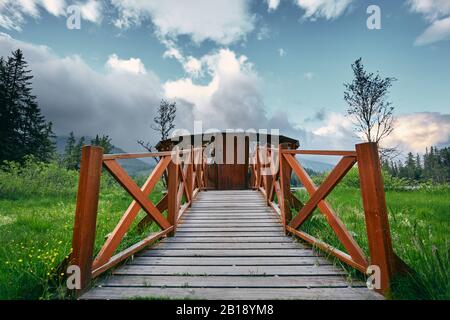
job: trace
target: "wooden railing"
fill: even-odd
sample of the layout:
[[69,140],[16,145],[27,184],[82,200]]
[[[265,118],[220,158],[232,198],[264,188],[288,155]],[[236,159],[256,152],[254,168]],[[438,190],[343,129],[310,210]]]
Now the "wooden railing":
[[[103,149],[95,146],[86,146],[82,148],[82,153],[73,236],[72,251],[69,260],[69,264],[80,267],[81,285],[81,291],[85,288],[93,278],[116,265],[145,247],[150,245],[165,236],[171,236],[175,233],[178,221],[190,205],[197,194],[204,186],[204,164],[203,151],[200,147],[181,151],[134,154],[121,154],[103,155]],[[94,247],[97,219],[97,214],[102,166],[110,173],[131,196],[133,200],[113,231],[109,234],[105,242],[94,259]],[[118,253],[114,254],[120,243],[141,209],[148,215],[140,224],[148,220],[154,221],[159,227],[160,231],[149,235],[141,241]],[[140,189],[117,161],[119,159],[146,158],[144,157],[159,158],[159,161],[144,184]],[[167,193],[156,205],[149,200],[149,195],[162,177],[166,171],[167,183]],[[183,195],[187,201],[182,204]],[[167,216],[162,215],[167,209]]]
[[[266,147],[257,147],[253,160],[252,168],[254,179],[253,188],[258,189],[265,195],[268,205],[272,206],[279,214],[286,232],[297,236],[364,273],[368,271],[369,265],[379,266],[381,287],[377,291],[387,294],[393,276],[404,268],[404,264],[394,252],[392,247],[385,196],[377,145],[373,143],[356,144],[356,151],[304,150],[296,150],[286,149],[281,146],[277,149]],[[368,258],[329,204],[325,199],[357,162],[358,166],[362,201],[365,214],[365,220],[370,257]],[[316,185],[295,156],[299,154],[312,155],[338,156],[342,158],[319,187]],[[347,252],[342,251],[298,229],[299,229],[317,207],[324,217]],[[297,176],[310,196],[308,201],[303,205],[290,190],[290,182],[292,172]],[[291,213],[292,208],[298,212],[293,220]],[[277,204],[274,200],[276,194]]]

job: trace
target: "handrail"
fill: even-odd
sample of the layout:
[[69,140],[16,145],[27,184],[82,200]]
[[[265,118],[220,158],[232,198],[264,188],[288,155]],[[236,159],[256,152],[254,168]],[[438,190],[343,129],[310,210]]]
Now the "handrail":
[[319,155],[340,156],[349,156],[353,157],[357,156],[356,151],[352,151],[332,150],[294,150],[284,149],[283,152],[285,154],[293,154],[314,155]]
[[[376,290],[385,294],[389,291],[390,283],[395,274],[402,271],[404,263],[393,251],[391,240],[378,148],[375,143],[364,143],[356,145],[355,151],[329,150],[297,150],[289,149],[279,146],[277,163],[263,163],[262,159],[272,161],[271,155],[273,148],[261,147],[257,146],[252,166],[253,180],[253,188],[262,192],[266,199],[268,205],[273,207],[281,218],[285,231],[302,239],[330,254],[363,273],[367,273],[369,265],[377,265],[381,273],[381,286]],[[347,173],[357,162],[358,164],[367,235],[368,239],[370,258],[366,257],[363,251],[342,222],[325,199]],[[343,157],[320,186],[316,186],[295,156],[297,154],[339,156]],[[347,252],[342,251],[298,229],[311,215],[316,208],[325,216],[328,223]],[[309,200],[304,204],[297,199],[290,189],[290,181],[292,172],[298,177],[310,196]],[[268,175],[262,171],[269,166],[278,170]],[[293,207],[298,213],[293,220],[291,213]],[[274,202],[277,195],[278,204]]]
[[[92,279],[121,262],[143,248],[153,244],[163,237],[175,235],[178,222],[182,215],[186,213],[196,195],[204,186],[204,156],[202,148],[192,148],[181,150],[152,153],[126,154],[113,154],[103,155],[103,148],[94,146],[83,146],[82,153],[76,210],[73,234],[72,251],[69,260],[71,265],[75,265],[80,268],[81,286],[79,293],[85,289]],[[103,166],[134,199],[118,223],[94,258],[94,247],[101,174]],[[160,227],[161,231],[149,235],[142,240],[128,248],[114,255],[115,251],[141,209],[147,213],[146,219],[154,222]],[[142,187],[138,187],[132,179],[116,160],[123,159],[143,158],[144,157],[160,157],[159,161]],[[153,204],[148,197],[165,171],[167,175],[167,193],[157,204]],[[185,154],[186,158],[179,161],[172,160],[181,154]],[[183,195],[186,199],[186,203],[181,204]],[[167,210],[167,218],[161,213]],[[140,221],[140,225],[146,221]]]
[[169,152],[164,152],[144,153],[125,153],[111,154],[107,154],[103,155],[103,160],[125,159],[129,159],[142,158],[150,157],[154,158],[159,157],[169,156],[173,153],[168,151]]

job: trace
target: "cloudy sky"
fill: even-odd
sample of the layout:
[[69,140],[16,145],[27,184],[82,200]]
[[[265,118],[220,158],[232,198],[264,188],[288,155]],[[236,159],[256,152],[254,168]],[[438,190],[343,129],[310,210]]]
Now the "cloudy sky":
[[[110,134],[115,144],[129,151],[140,151],[136,139],[157,140],[150,127],[155,109],[162,98],[177,100],[178,106],[177,126],[191,130],[195,119],[203,121],[203,128],[252,128],[279,129],[281,133],[299,139],[303,148],[350,148],[358,139],[353,133],[351,121],[345,117],[346,106],[343,100],[343,84],[352,80],[350,64],[360,56],[369,70],[397,78],[389,96],[396,108],[396,130],[384,144],[422,153],[428,145],[449,145],[450,135],[450,0],[387,0],[383,1],[345,0],[166,0],[162,1],[140,0],[0,0],[0,55],[5,56],[15,49],[22,48],[34,74],[34,92],[46,117],[54,123],[55,133],[66,136],[72,130],[78,135]],[[368,6],[374,4],[381,8],[381,30],[369,30],[366,23]],[[69,29],[66,22],[73,12],[72,4],[81,14],[81,29]]]

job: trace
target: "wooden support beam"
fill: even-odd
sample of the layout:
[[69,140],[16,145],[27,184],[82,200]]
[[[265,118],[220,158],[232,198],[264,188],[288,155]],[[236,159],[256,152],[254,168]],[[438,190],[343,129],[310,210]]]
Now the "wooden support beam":
[[[168,209],[168,200],[167,192],[156,205],[156,207],[161,213]],[[139,231],[141,231],[147,226],[153,222],[153,220],[150,215],[147,214],[144,218],[142,218],[137,227]]]
[[103,148],[94,146],[84,146],[82,151],[76,209],[72,245],[72,251],[70,260],[70,264],[80,267],[81,285],[80,291],[86,288],[92,278],[92,270],[93,254],[96,230],[96,225],[99,195],[102,166]]
[[[327,177],[323,183],[319,188],[308,188],[313,189],[309,200],[300,211],[298,215],[294,219],[291,224],[291,226],[296,229],[311,215],[314,210],[325,197],[329,194],[356,162],[356,159],[352,157],[343,157],[340,161]],[[300,178],[305,187],[308,182],[305,175],[301,175]]]
[[[317,205],[338,238],[342,243],[355,262],[361,265],[366,265],[367,263],[365,256],[362,250],[346,228],[340,219],[326,200],[320,200]],[[318,189],[303,167],[295,160],[294,155],[288,154],[284,154],[284,156],[291,167],[303,184],[311,197],[310,202],[312,199]],[[346,160],[341,162],[341,166],[335,168],[335,172],[328,177],[333,180],[341,174],[343,169],[345,171],[351,168],[352,162],[354,163],[354,160]],[[293,225],[295,219],[291,221],[290,225],[296,229],[301,225],[309,215],[306,211],[303,211],[306,206],[305,204],[300,211],[303,215],[297,215],[296,219],[298,219],[297,226]],[[350,161],[346,164],[350,167],[345,165],[347,161]]]
[[336,248],[331,246],[316,238],[304,232],[295,229],[289,226],[286,226],[287,231],[292,234],[306,241],[312,245],[329,254],[332,255],[347,264],[353,267],[361,272],[365,273],[367,269],[367,263],[361,264],[357,262],[348,254]]
[[289,224],[292,218],[291,208],[292,196],[290,185],[292,169],[287,161],[283,155],[283,146],[279,144],[279,167],[280,185],[281,191],[283,198],[283,204],[279,204],[282,212],[282,222],[284,227]]
[[92,277],[94,278],[128,258],[143,249],[151,245],[172,230],[172,227],[169,227],[168,229],[160,231],[156,233],[150,234],[149,236],[133,245],[117,254],[109,259],[108,262],[94,269],[92,273]]
[[193,154],[193,149],[191,146],[191,149],[187,163],[187,168],[186,179],[185,183],[187,187],[188,196],[189,200],[189,207],[191,207],[193,199],[193,187],[194,189],[193,180],[193,163],[194,159]]
[[169,224],[173,227],[172,231],[167,236],[174,236],[176,231],[178,216],[179,208],[178,195],[179,181],[178,177],[179,171],[179,165],[171,161],[168,166],[168,220]]
[[364,210],[370,255],[370,264],[379,266],[381,273],[381,287],[378,291],[384,294],[388,293],[390,288],[390,283],[397,270],[397,259],[392,247],[388,215],[385,197],[384,186],[381,171],[381,166],[379,157],[378,148],[376,143],[364,143],[356,145],[361,191]]
[[[94,262],[94,268],[96,268],[107,262],[112,256],[114,252],[128,230],[141,209],[141,205],[135,199],[130,205],[113,231],[109,236],[105,243],[98,254]],[[161,177],[166,167],[171,159],[169,155],[160,160],[141,189],[141,191],[147,198]],[[147,216],[151,218],[148,214]]]
[[114,160],[104,160],[103,163],[107,169],[130,195],[138,202],[142,209],[146,211],[162,229],[167,229],[170,225],[163,215],[159,211],[147,197],[131,178],[121,166]]

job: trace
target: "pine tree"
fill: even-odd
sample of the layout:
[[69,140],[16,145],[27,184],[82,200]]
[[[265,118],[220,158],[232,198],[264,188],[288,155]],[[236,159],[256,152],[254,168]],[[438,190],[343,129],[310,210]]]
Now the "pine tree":
[[442,163],[445,173],[445,177],[447,182],[450,182],[450,147],[447,147],[441,150],[441,155]]
[[407,156],[407,158],[405,162],[405,178],[407,178],[411,180],[413,180],[415,179],[416,169],[416,164],[414,156],[412,153],[413,152],[409,152]]
[[78,161],[76,158],[75,150],[76,146],[76,140],[73,132],[70,132],[69,136],[66,142],[65,151],[64,150],[63,160],[64,166],[68,169],[76,169],[77,167]]
[[75,163],[75,169],[79,170],[80,166],[82,150],[82,148],[85,144],[85,137],[81,137],[75,147],[74,157]]
[[26,155],[32,155],[41,161],[48,161],[54,152],[54,144],[52,140],[53,136],[51,122],[46,122],[37,103],[36,98],[32,93],[32,85],[31,81],[33,77],[24,58],[22,51],[19,49],[11,53],[13,55],[5,59],[1,57],[0,64],[0,142],[0,162],[7,160],[22,161]]
[[415,180],[421,180],[423,173],[423,171],[421,161],[420,155],[417,152],[416,157],[416,165]]
[[110,153],[114,146],[113,146],[111,142],[111,138],[107,135],[102,135],[101,137],[97,134],[95,138],[91,140],[91,145],[98,146],[102,147],[105,154]]

